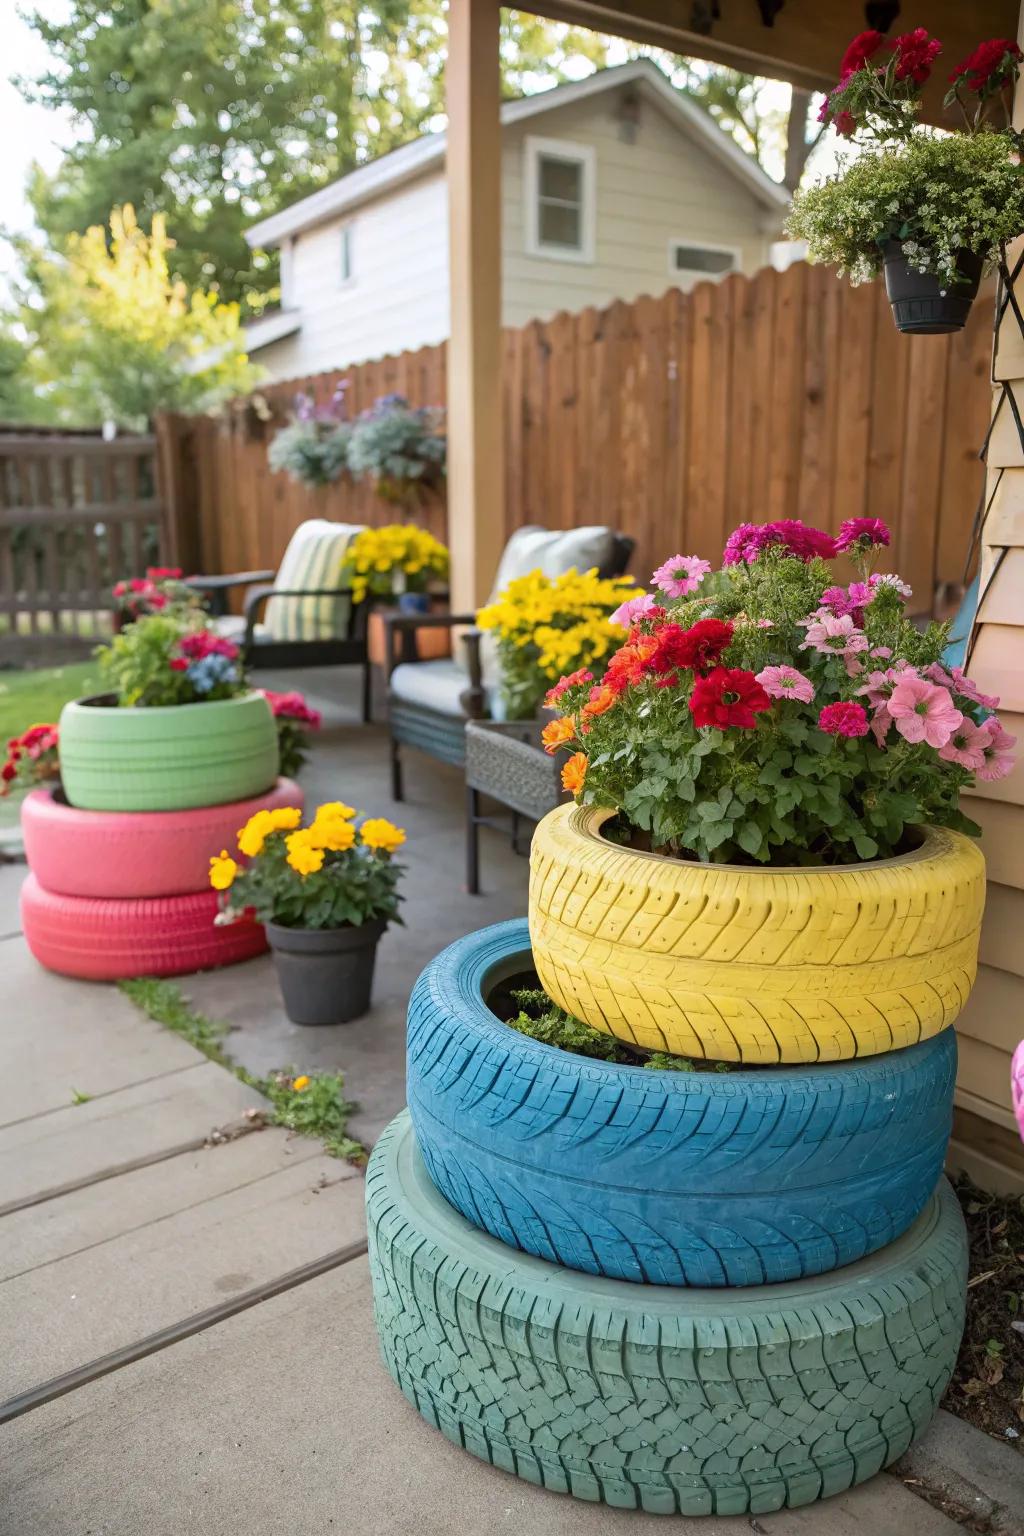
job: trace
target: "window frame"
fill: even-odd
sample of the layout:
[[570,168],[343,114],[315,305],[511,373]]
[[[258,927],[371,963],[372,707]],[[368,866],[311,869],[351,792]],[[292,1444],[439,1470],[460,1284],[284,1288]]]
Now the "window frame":
[[[528,256],[541,259],[591,265],[595,262],[596,232],[596,151],[594,146],[575,141],[527,135],[524,144],[524,217],[525,251]],[[545,243],[540,237],[540,166],[544,158],[577,163],[581,167],[580,230],[580,245],[576,248]]]
[[[338,286],[342,289],[352,288],[356,281],[353,235],[356,221],[349,219],[342,222],[338,227]],[[344,253],[348,270],[347,275],[344,275],[342,257]]]
[[[692,277],[699,281],[707,281],[718,282],[735,273],[742,272],[742,248],[731,243],[695,238],[681,235],[670,237],[668,242],[667,261],[669,275],[677,279]],[[734,264],[730,269],[717,273],[709,272],[703,269],[680,267],[675,264],[675,253],[678,246],[732,256]]]

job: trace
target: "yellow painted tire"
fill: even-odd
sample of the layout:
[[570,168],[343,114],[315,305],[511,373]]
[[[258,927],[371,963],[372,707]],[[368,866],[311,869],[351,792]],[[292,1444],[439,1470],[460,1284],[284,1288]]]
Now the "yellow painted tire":
[[595,1027],[642,1047],[698,1057],[755,1063],[837,1061],[909,1046],[952,1024],[966,1001],[975,977],[985,890],[984,856],[969,838],[947,829],[927,828],[920,848],[893,859],[842,867],[767,869],[693,863],[617,847],[599,834],[611,812],[564,804],[547,815],[536,828],[531,853],[529,926],[535,964],[544,989],[566,1010]]

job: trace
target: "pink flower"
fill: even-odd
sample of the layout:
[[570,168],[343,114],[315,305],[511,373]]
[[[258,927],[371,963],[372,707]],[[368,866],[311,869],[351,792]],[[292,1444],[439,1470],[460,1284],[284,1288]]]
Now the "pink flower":
[[868,584],[871,588],[884,587],[891,588],[901,597],[905,600],[912,596],[912,588],[895,574],[887,574],[875,573],[870,576]]
[[628,628],[640,618],[647,614],[656,604],[656,598],[651,594],[642,593],[625,601],[610,615],[610,622],[623,628]]
[[871,547],[888,546],[892,539],[887,525],[880,519],[864,517],[847,519],[842,523],[836,541],[836,549],[841,552],[854,547],[862,550]]
[[972,772],[976,772],[985,766],[985,758],[984,747],[990,742],[990,734],[986,726],[978,726],[966,715],[955,729],[949,739],[939,750],[938,754],[941,759],[961,766]]
[[863,684],[857,691],[858,695],[867,697],[868,704],[875,709],[886,706],[897,683],[911,670],[906,662],[884,670],[876,670],[869,673]]
[[992,717],[986,721],[981,729],[987,731],[988,740],[982,744],[984,764],[975,771],[977,779],[984,782],[995,782],[1004,778],[1013,770],[1016,760],[1011,749],[1016,745],[1016,738],[1006,731],[998,720]]
[[887,707],[898,732],[910,743],[924,742],[935,748],[943,747],[963,720],[963,714],[955,708],[948,690],[918,676],[905,676],[898,681],[889,698]]
[[870,724],[870,728],[879,748],[884,748],[889,730],[892,723],[892,718],[886,705],[882,704],[874,710]]
[[275,718],[289,718],[315,729],[321,725],[322,713],[308,706],[302,694],[296,691],[282,693],[264,689],[260,690],[267,701]]
[[681,598],[696,590],[711,569],[711,563],[696,556],[675,555],[663,563],[652,575],[651,580],[663,593],[672,598]]
[[741,524],[728,538],[722,558],[723,565],[754,562],[769,546],[780,545],[790,554],[807,562],[816,557],[833,558],[836,552],[835,541],[830,535],[806,525],[799,519],[783,519],[761,525]]
[[985,708],[996,709],[1000,702],[999,696],[988,695],[981,692],[959,667],[953,666],[952,671],[952,685],[953,691]]
[[818,719],[818,727],[826,733],[847,738],[857,738],[867,734],[869,727],[867,715],[862,705],[854,702],[840,701],[821,708]]
[[855,626],[853,619],[849,614],[838,616],[820,610],[808,620],[798,621],[808,626],[805,640],[799,649],[813,649],[822,654],[845,657],[868,649],[867,636]]
[[815,689],[810,679],[793,667],[786,665],[766,667],[756,675],[756,679],[772,699],[793,698],[803,702],[811,702],[815,694]]
[[952,691],[955,685],[953,677],[947,669],[936,661],[924,668],[921,675],[940,686]]

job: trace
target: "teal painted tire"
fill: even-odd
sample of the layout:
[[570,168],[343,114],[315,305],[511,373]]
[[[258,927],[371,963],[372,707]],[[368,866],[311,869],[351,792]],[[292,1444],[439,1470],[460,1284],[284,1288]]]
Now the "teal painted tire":
[[958,1203],[945,1181],[910,1230],[887,1248],[827,1276],[757,1287],[683,1290],[588,1276],[512,1250],[473,1227],[441,1198],[426,1174],[406,1111],[393,1122],[376,1146],[367,1171],[368,1229],[375,1316],[385,1365],[409,1401],[448,1438],[485,1460],[549,1490],[648,1513],[707,1515],[757,1514],[807,1504],[862,1483],[901,1455],[929,1423],[952,1372],[963,1328],[968,1244]]
[[65,706],[60,718],[60,756],[63,790],[70,805],[87,810],[133,812],[182,810],[217,805],[261,795],[272,787],[278,775],[277,729],[269,706],[262,694],[248,693],[232,699],[162,708],[120,708],[103,700],[78,700]]

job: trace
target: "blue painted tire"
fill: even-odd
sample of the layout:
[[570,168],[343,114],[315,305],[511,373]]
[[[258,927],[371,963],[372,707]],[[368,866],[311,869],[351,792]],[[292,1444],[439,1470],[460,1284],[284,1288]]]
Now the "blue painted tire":
[[920,1214],[940,1177],[950,1130],[956,1063],[955,1031],[946,1030],[911,1048],[863,1059],[797,1068],[757,1068],[726,1074],[661,1072],[585,1059],[526,1038],[502,1023],[483,1001],[500,982],[532,967],[527,922],[517,919],[476,932],[443,951],[420,975],[409,1004],[407,1069],[409,1106],[425,1165],[440,1194],[472,1223],[512,1247],[579,1271],[660,1285],[739,1286],[799,1279],[847,1265],[897,1239]]

